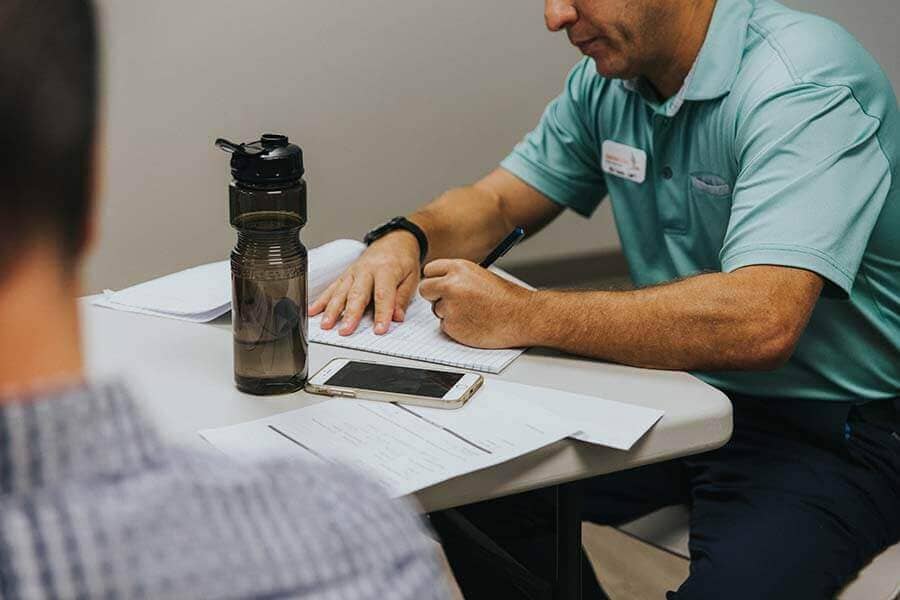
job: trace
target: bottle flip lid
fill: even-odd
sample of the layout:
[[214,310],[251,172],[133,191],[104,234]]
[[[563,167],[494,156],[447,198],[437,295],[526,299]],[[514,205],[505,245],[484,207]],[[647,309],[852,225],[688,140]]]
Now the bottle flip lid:
[[233,178],[240,182],[255,183],[282,183],[300,179],[304,173],[302,148],[290,142],[286,135],[266,133],[259,140],[237,144],[223,138],[216,139],[215,146],[232,154],[230,165]]

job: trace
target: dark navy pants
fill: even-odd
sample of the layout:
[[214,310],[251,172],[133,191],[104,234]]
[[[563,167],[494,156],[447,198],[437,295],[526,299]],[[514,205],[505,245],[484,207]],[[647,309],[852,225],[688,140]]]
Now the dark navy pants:
[[[858,408],[851,404],[732,396],[734,411],[734,434],[726,446],[715,451],[588,480],[583,484],[585,520],[616,526],[667,505],[683,503],[691,507],[690,576],[669,599],[775,599],[832,598],[873,556],[900,539],[900,419],[896,401],[876,401]],[[546,489],[457,508],[466,520],[511,555],[540,581],[551,581],[554,562],[554,496]],[[463,592],[468,600],[535,597],[518,577],[509,575],[438,513],[432,519]],[[583,598],[606,598],[585,558]]]

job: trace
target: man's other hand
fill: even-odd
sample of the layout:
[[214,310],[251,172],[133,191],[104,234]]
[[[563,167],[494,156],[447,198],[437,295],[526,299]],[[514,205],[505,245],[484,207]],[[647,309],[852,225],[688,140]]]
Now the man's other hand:
[[529,305],[534,292],[506,280],[470,261],[443,259],[428,263],[424,269],[425,278],[419,286],[420,296],[432,302],[434,314],[441,319],[442,330],[453,339],[466,345],[483,348],[505,348],[528,346],[528,323],[532,316]]
[[374,301],[374,333],[381,335],[389,330],[391,321],[404,321],[405,313],[419,282],[419,247],[416,238],[409,232],[399,230],[391,232],[374,242],[362,255],[309,306],[309,316],[324,313],[321,322],[321,329],[331,329],[340,321],[339,334],[345,336],[354,332],[370,302]]

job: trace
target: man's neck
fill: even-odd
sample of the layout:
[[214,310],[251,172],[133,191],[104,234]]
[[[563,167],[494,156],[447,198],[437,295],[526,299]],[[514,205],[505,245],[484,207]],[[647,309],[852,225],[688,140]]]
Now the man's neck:
[[0,278],[0,399],[13,396],[18,392],[61,387],[83,381],[83,367],[76,297],[78,287],[74,277],[68,275],[51,250],[39,248],[26,253],[23,260],[17,261],[12,270]]
[[716,0],[698,0],[694,2],[686,2],[676,21],[666,29],[672,34],[665,40],[657,58],[651,61],[644,75],[664,100],[673,96],[679,91],[698,56],[706,37],[715,6]]

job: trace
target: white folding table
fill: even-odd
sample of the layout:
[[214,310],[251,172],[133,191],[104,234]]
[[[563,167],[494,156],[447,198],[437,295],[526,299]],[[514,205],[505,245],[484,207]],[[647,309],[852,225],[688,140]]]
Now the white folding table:
[[[430,512],[548,486],[557,486],[558,510],[557,596],[561,598],[580,597],[580,510],[577,480],[714,449],[726,443],[732,431],[731,404],[724,394],[686,373],[631,368],[540,350],[529,350],[498,376],[502,379],[597,396],[664,410],[666,416],[628,452],[566,440],[508,462],[435,485],[415,494],[424,511]],[[231,329],[228,316],[205,325],[93,307],[85,297],[81,302],[88,372],[95,376],[123,375],[130,382],[146,414],[170,442],[199,446],[207,444],[197,434],[197,430],[234,424],[305,406],[323,400],[302,392],[280,396],[259,397],[241,393],[233,386]],[[421,363],[317,344],[310,344],[310,374],[335,357],[366,358],[415,365]]]

